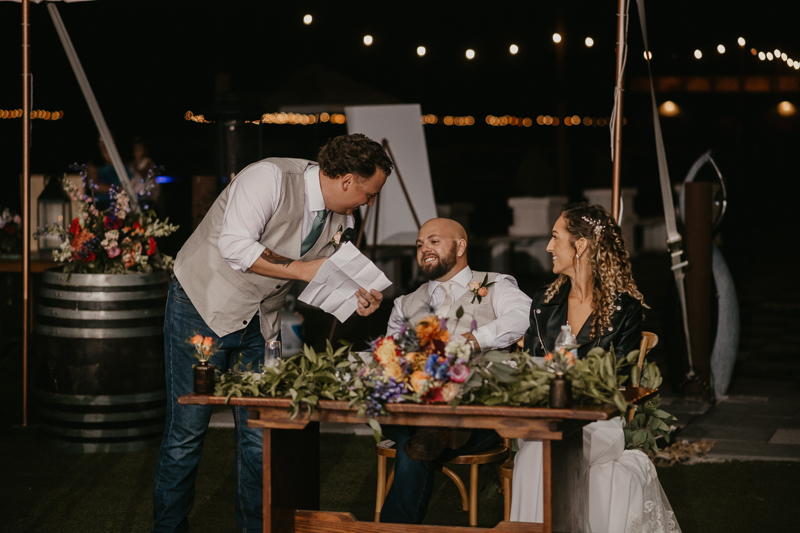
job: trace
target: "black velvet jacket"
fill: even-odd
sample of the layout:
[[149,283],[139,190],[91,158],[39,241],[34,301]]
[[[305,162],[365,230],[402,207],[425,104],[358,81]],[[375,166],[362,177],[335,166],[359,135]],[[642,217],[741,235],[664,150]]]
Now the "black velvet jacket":
[[[582,359],[593,347],[601,347],[607,350],[613,344],[617,358],[621,357],[638,348],[641,340],[643,312],[641,302],[628,294],[622,294],[615,300],[616,310],[612,316],[610,327],[604,328],[601,336],[590,339],[591,325],[591,314],[576,336],[579,345],[578,356]],[[529,349],[534,356],[542,356],[553,351],[556,338],[567,321],[568,300],[571,284],[568,280],[547,304],[543,302],[547,286],[538,289],[533,295],[530,316],[530,326],[525,335],[525,348]]]

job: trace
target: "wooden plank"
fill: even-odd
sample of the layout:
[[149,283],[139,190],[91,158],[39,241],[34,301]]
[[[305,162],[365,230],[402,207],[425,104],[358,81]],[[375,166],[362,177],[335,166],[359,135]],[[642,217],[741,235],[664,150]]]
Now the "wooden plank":
[[551,453],[551,444],[549,440],[543,440],[542,445],[543,467],[543,533],[552,533],[552,476]]
[[264,429],[263,460],[263,516],[265,533],[281,533],[295,530],[295,509],[318,510],[320,506],[320,492],[319,425],[311,422],[304,430]]
[[295,515],[295,533],[310,533],[314,532],[337,533],[431,533],[435,532],[446,533],[468,533],[483,532],[506,533],[542,533],[544,529],[542,524],[518,522],[500,522],[493,528],[439,526],[361,522],[355,519],[351,513],[297,511]]

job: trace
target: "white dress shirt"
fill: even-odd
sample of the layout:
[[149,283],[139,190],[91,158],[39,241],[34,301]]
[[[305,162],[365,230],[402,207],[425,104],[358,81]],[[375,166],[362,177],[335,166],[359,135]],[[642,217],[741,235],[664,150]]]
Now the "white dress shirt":
[[[519,289],[514,277],[502,274],[497,274],[492,301],[493,309],[497,319],[478,328],[473,335],[483,350],[504,348],[519,340],[529,327],[530,319],[531,298]],[[472,281],[473,275],[470,267],[466,267],[451,279],[451,289],[455,302],[468,291],[468,284]],[[395,299],[387,330],[387,335],[397,335],[404,324],[402,305],[404,295]],[[445,299],[445,291],[440,282],[431,279],[428,286],[428,291],[431,297],[430,306],[437,311]]]
[[[218,244],[221,257],[235,270],[244,271],[250,268],[265,249],[260,242],[265,226],[277,208],[280,199],[282,174],[275,164],[262,161],[251,165],[238,174],[231,184]],[[309,234],[317,212],[326,208],[320,185],[320,173],[318,165],[309,165],[304,173],[305,189],[305,201],[301,241]],[[353,227],[355,222],[351,214],[347,217],[347,228]]]

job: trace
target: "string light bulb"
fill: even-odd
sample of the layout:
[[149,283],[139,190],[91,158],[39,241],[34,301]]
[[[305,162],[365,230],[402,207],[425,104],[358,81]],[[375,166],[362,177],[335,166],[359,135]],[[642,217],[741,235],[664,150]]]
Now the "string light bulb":
[[363,38],[363,43],[367,46],[371,46],[373,43],[373,37],[370,35],[365,35]]
[[474,59],[475,55],[475,51],[472,49],[467,49],[465,53],[466,58],[470,60]]
[[739,37],[737,41],[740,47],[744,47],[746,43],[745,39],[743,37]]
[[426,52],[426,48],[423,46],[418,46],[416,50],[417,55],[420,57],[421,57],[425,56]]
[[694,52],[694,57],[697,59],[701,59],[702,57],[702,52],[698,49],[697,48]]
[[719,54],[724,54],[726,50],[724,45],[720,44],[717,46],[717,50]]
[[552,39],[554,43],[559,43],[562,41],[562,37],[559,33],[555,33],[552,35]]
[[585,42],[585,46],[589,48],[591,48],[594,44],[594,42],[593,38],[589,37],[586,37]]
[[511,44],[509,48],[509,52],[513,55],[515,55],[518,53],[519,49],[519,47],[515,44]]
[[312,23],[313,19],[312,15],[308,14],[306,14],[303,18],[303,22],[305,25],[309,25]]

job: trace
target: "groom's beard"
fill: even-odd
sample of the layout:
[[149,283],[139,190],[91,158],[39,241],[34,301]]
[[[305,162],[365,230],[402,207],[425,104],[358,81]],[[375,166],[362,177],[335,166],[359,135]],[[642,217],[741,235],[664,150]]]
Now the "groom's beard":
[[450,251],[447,255],[443,257],[431,252],[427,254],[423,257],[423,260],[432,255],[438,259],[432,263],[423,263],[419,265],[422,273],[424,277],[430,280],[438,279],[446,274],[456,265],[457,259],[457,243],[454,242]]

